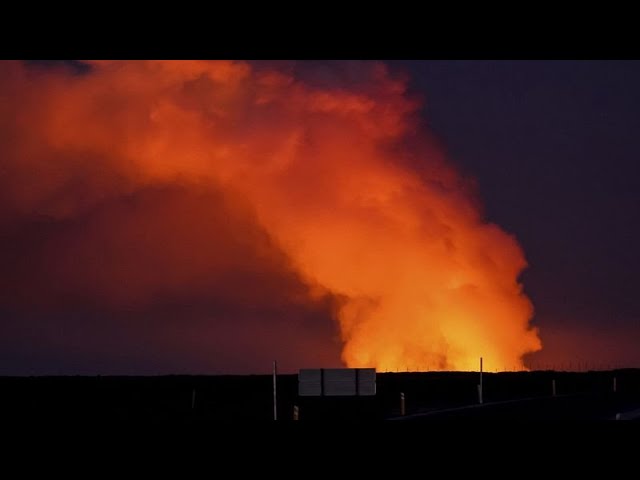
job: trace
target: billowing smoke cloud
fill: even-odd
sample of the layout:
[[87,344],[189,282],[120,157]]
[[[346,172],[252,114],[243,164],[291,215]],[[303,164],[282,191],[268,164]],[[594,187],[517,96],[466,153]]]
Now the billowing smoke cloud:
[[[142,363],[170,370],[177,364],[246,372],[271,357],[284,358],[292,369],[305,364],[337,363],[336,348],[342,345],[341,359],[349,366],[374,366],[380,369],[473,369],[481,355],[497,365],[521,365],[522,354],[540,349],[537,333],[528,325],[533,309],[516,278],[527,264],[515,238],[483,220],[471,185],[454,170],[416,120],[419,103],[406,95],[404,79],[394,78],[381,63],[335,64],[322,67],[231,62],[125,62],[91,62],[86,72],[5,62],[0,68],[0,210],[1,250],[0,308],[17,321],[5,322],[3,337],[39,342],[42,349],[111,350],[115,345],[146,358]],[[191,364],[176,359],[184,355],[196,358]],[[55,332],[61,324],[71,332]],[[139,341],[155,345],[147,351]]]

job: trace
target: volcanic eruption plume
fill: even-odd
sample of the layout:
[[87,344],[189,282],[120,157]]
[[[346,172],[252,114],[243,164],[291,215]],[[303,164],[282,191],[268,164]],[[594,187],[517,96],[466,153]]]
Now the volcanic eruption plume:
[[[350,367],[374,366],[381,370],[410,369],[474,369],[481,355],[492,365],[522,365],[522,354],[540,349],[537,332],[528,325],[534,311],[517,278],[527,263],[515,238],[483,219],[471,182],[456,172],[418,120],[419,101],[406,94],[406,79],[395,76],[381,63],[331,64],[315,71],[304,65],[190,61],[84,62],[82,71],[9,62],[0,65],[1,226],[5,232],[25,232],[36,218],[47,232],[29,237],[30,262],[3,257],[0,261],[6,273],[0,284],[0,303],[15,311],[79,303],[101,305],[104,311],[147,309],[169,296],[227,303],[232,295],[240,305],[281,305],[280,297],[301,305],[332,299],[330,311],[339,326],[343,362]],[[273,314],[256,307],[245,334],[261,336],[268,331]],[[239,271],[264,271],[265,283],[233,281]],[[34,288],[31,270],[36,269],[48,298],[35,300],[27,292]],[[220,332],[202,327],[203,343]],[[285,278],[276,286],[267,285],[274,276]]]

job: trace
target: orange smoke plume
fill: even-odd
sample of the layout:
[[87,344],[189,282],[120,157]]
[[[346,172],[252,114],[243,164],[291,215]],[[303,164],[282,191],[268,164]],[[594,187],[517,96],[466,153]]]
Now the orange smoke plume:
[[[234,217],[254,218],[309,289],[306,294],[313,300],[330,294],[338,299],[335,314],[343,344],[342,359],[349,367],[374,366],[380,370],[410,369],[475,370],[481,355],[489,366],[521,365],[523,354],[541,349],[537,331],[528,325],[534,311],[517,278],[527,263],[515,238],[483,219],[470,184],[450,166],[418,121],[419,102],[406,95],[406,79],[396,78],[380,63],[333,65],[337,71],[351,69],[351,74],[314,80],[313,74],[300,75],[290,68],[234,62],[169,61],[125,62],[89,62],[89,71],[77,75],[58,69],[36,72],[20,63],[4,64],[0,88],[5,110],[0,117],[11,157],[21,161],[0,163],[8,178],[2,194],[6,218],[37,214],[60,222],[80,218],[109,198],[125,197],[141,189],[174,187],[191,191],[190,204],[179,210],[156,208],[152,222],[159,230],[165,214],[182,234],[145,238],[144,243],[178,258],[190,251],[203,257],[186,268],[178,261],[165,271],[148,263],[126,288],[112,278],[120,278],[112,261],[102,266],[115,271],[103,278],[81,266],[74,269],[75,282],[69,289],[83,289],[89,277],[106,302],[153,302],[157,296],[193,284],[209,273],[201,265],[221,270],[239,268],[228,256],[240,255],[215,243],[216,222],[225,222],[225,215],[207,215],[209,191],[220,192]],[[137,229],[135,221],[117,226],[138,239],[156,230]],[[258,259],[273,253],[248,240]],[[91,248],[82,237],[76,237],[74,251]],[[202,231],[210,231],[209,241],[189,241]],[[136,261],[145,252],[135,252],[128,261]],[[241,243],[246,230],[236,229]],[[87,238],[105,237],[101,232]]]

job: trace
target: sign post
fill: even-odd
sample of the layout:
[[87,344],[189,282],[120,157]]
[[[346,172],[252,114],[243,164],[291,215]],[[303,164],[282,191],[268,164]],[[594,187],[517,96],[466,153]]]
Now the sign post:
[[277,368],[277,361],[274,360],[273,363],[273,420],[277,422],[277,392],[276,388]]

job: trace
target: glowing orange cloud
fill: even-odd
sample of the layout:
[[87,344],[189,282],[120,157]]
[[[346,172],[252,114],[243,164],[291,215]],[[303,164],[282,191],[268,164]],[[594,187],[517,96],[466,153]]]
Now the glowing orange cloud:
[[[246,215],[253,215],[317,298],[330,293],[339,299],[336,315],[344,346],[342,356],[348,366],[376,366],[379,370],[412,369],[475,369],[481,355],[489,366],[522,365],[522,355],[541,348],[537,332],[528,325],[534,311],[517,278],[527,264],[516,240],[497,226],[483,220],[471,187],[446,161],[419,124],[416,113],[420,103],[406,95],[404,79],[394,78],[381,63],[366,63],[358,66],[366,81],[319,86],[281,70],[236,62],[201,62],[128,61],[122,62],[90,62],[91,72],[79,76],[53,71],[31,83],[32,73],[21,64],[4,65],[5,74],[0,87],[6,98],[14,98],[11,122],[15,162],[4,167],[12,180],[3,194],[15,216],[36,212],[61,221],[79,216],[108,197],[115,197],[153,186],[176,185],[198,193],[213,186]],[[176,266],[170,275],[141,280],[130,295],[144,296],[149,284],[190,282],[193,274]],[[186,230],[211,229],[205,203],[184,220]],[[217,245],[199,243],[194,248],[216,250]],[[166,238],[156,238],[149,241],[162,244]]]

